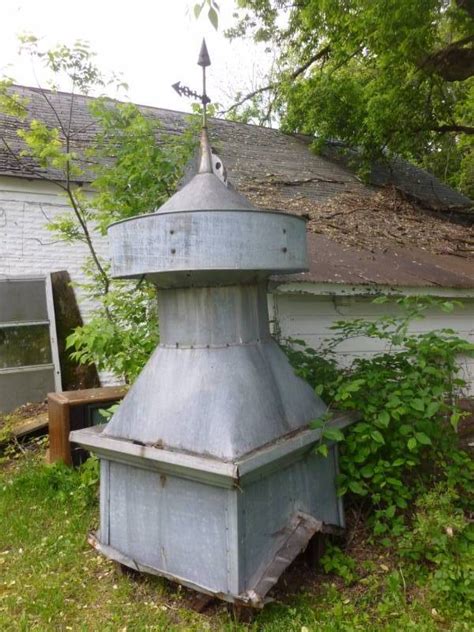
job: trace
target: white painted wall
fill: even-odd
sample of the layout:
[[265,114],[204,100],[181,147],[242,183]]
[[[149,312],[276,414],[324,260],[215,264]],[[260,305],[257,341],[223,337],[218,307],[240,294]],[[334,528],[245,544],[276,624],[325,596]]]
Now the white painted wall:
[[[56,271],[67,270],[73,282],[80,283],[86,281],[82,268],[89,252],[85,245],[67,243],[58,239],[47,227],[47,222],[71,210],[59,188],[52,184],[46,182],[10,177],[0,177],[0,277],[50,273]],[[87,321],[96,304],[85,295],[80,287],[74,287],[83,320]],[[98,236],[95,240],[96,251],[102,256],[108,257],[108,246],[106,237]],[[102,373],[100,377],[103,384],[111,384],[117,382],[110,373]]]
[[[9,177],[0,177],[0,276],[11,276],[29,274],[40,274],[67,269],[73,282],[82,282],[86,280],[82,271],[82,267],[88,255],[87,246],[80,244],[69,244],[59,240],[47,227],[47,222],[71,210],[58,187],[53,184],[38,181]],[[80,288],[75,288],[82,315],[86,321],[95,304],[87,299]],[[107,239],[99,236],[95,241],[96,248],[101,256],[107,256],[108,250]]]
[[[374,320],[383,315],[396,313],[400,308],[392,302],[381,305],[374,304],[372,296],[324,296],[320,294],[285,293],[285,286],[280,286],[273,297],[275,317],[278,321],[282,337],[304,340],[308,346],[316,349],[333,334],[329,328],[335,321],[359,318]],[[413,322],[411,331],[418,333],[444,328],[453,329],[461,337],[474,343],[474,297],[462,298],[455,299],[463,301],[463,308],[458,307],[451,313],[445,313],[432,307],[427,311],[424,319]],[[382,341],[366,338],[356,338],[343,342],[337,349],[337,360],[342,364],[347,364],[356,356],[369,356],[384,349]],[[460,361],[470,385],[470,394],[474,396],[474,359],[462,357]]]

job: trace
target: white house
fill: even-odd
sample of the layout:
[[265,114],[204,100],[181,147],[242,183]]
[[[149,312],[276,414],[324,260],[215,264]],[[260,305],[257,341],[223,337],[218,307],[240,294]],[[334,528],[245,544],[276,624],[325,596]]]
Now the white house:
[[[449,313],[430,308],[425,319],[413,325],[418,332],[447,327],[474,343],[474,235],[472,202],[443,184],[431,175],[400,160],[387,165],[375,165],[370,184],[361,183],[336,144],[329,145],[322,156],[311,152],[308,138],[285,135],[276,130],[213,119],[211,130],[231,183],[257,206],[295,213],[308,218],[309,272],[272,281],[269,300],[272,313],[283,336],[302,339],[315,348],[330,334],[328,327],[336,320],[364,317],[373,318],[396,309],[393,303],[378,305],[373,303],[374,296],[383,293],[391,295],[424,295],[459,300],[464,305]],[[0,147],[0,276],[7,277],[66,269],[73,280],[81,282],[85,248],[57,241],[46,227],[47,222],[68,208],[54,182],[55,174],[43,172],[52,182],[46,182]],[[30,99],[30,115],[54,125],[41,91],[30,88],[16,88]],[[145,107],[145,114],[159,118],[166,130],[178,133],[183,128],[185,114]],[[342,361],[357,354],[372,354],[380,347],[372,340],[354,339],[338,350]],[[72,123],[90,132],[91,121],[87,107],[88,98],[75,96]],[[64,93],[47,93],[59,112],[69,112],[71,95]],[[9,143],[17,143],[16,131],[6,117],[0,120],[0,133]],[[86,320],[94,306],[77,290],[82,317]],[[474,360],[464,361],[474,395]],[[96,246],[102,254],[107,255],[107,240],[99,238]]]

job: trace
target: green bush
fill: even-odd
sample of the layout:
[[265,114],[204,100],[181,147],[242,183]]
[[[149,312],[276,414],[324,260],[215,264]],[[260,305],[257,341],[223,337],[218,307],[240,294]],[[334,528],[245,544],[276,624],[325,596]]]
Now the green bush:
[[67,337],[67,348],[71,350],[71,357],[81,364],[95,364],[98,370],[112,371],[116,376],[123,376],[127,383],[133,382],[143,368],[159,341],[159,336],[156,289],[146,282],[134,287],[133,284],[115,281],[108,294],[101,299],[101,305],[95,310],[91,319],[85,324],[77,328]]
[[[406,509],[415,498],[437,481],[450,480],[454,486],[468,489],[472,479],[473,467],[468,455],[458,448],[456,430],[462,414],[455,402],[466,383],[460,375],[459,354],[473,354],[474,346],[458,337],[452,330],[434,331],[418,335],[409,333],[409,324],[416,318],[420,318],[431,301],[399,299],[403,314],[399,317],[384,317],[374,322],[365,320],[339,321],[332,327],[334,335],[328,344],[317,352],[304,347],[286,346],[289,358],[299,374],[310,382],[332,409],[359,411],[362,420],[345,429],[344,435],[327,427],[327,418],[314,421],[314,427],[323,427],[323,438],[341,442],[339,492],[360,497],[371,512],[370,517],[375,534],[398,535],[404,531],[406,523]],[[333,351],[342,342],[357,335],[382,340],[387,350],[370,357],[355,358],[348,368],[338,368]],[[450,309],[451,305],[443,302],[443,309]]]

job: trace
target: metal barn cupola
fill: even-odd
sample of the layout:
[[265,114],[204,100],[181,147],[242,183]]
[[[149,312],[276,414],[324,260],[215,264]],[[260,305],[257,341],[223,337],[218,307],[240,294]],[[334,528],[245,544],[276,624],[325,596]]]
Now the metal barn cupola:
[[[326,407],[308,384],[296,375],[270,333],[266,290],[269,276],[307,270],[306,229],[303,219],[284,213],[258,210],[214,173],[205,116],[199,169],[193,179],[155,212],[112,224],[109,229],[113,275],[118,278],[149,278],[158,288],[160,343],[108,425],[71,432],[71,440],[97,454],[101,464],[100,503],[100,529],[93,539],[95,547],[108,557],[137,570],[162,575],[195,589],[238,603],[260,606],[282,572],[324,525],[343,526],[342,504],[336,493],[337,446],[332,444],[326,459],[313,451],[321,433],[308,425],[325,413]],[[204,45],[199,60],[204,75],[209,59]],[[208,98],[203,90],[204,110]]]

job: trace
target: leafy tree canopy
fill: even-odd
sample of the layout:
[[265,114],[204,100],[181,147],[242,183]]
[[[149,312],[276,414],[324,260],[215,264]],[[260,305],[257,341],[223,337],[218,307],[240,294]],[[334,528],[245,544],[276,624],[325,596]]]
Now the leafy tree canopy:
[[266,42],[277,51],[277,63],[270,82],[248,95],[239,95],[227,114],[233,117],[263,123],[280,120],[284,129],[315,135],[319,144],[329,139],[338,139],[353,147],[360,147],[366,165],[375,158],[394,153],[420,164],[468,195],[474,194],[474,0],[297,0],[237,0],[240,8],[235,26],[226,34],[231,37],[253,37],[255,41]]

